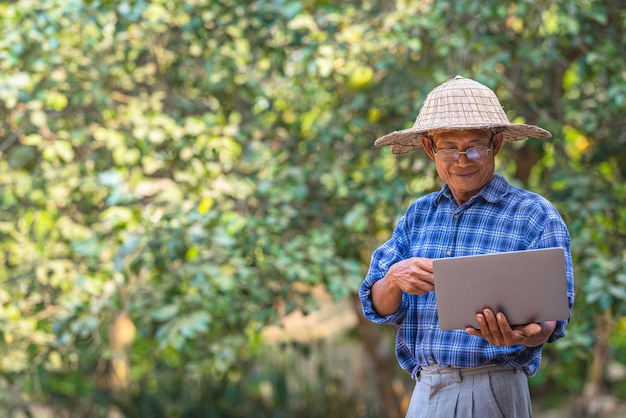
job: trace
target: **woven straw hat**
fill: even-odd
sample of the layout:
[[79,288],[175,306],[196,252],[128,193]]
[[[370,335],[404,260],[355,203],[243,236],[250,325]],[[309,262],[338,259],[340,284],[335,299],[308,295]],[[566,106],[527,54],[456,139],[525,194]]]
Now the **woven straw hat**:
[[504,141],[513,141],[524,140],[528,138],[550,138],[551,133],[537,126],[522,124],[514,124],[510,123],[497,97],[493,91],[481,83],[460,76],[456,76],[437,87],[428,94],[412,128],[393,132],[378,138],[375,142],[375,146],[382,146],[391,145],[393,154],[401,154],[409,152],[422,146],[421,137],[435,131],[499,128],[503,133]]

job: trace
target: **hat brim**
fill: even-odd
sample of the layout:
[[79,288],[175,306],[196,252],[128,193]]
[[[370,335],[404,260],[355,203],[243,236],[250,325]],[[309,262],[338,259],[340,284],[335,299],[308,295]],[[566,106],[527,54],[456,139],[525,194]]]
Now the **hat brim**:
[[510,142],[525,140],[529,138],[549,138],[552,136],[550,132],[535,125],[517,124],[492,126],[484,125],[469,126],[467,125],[455,127],[453,126],[439,127],[434,127],[430,129],[419,129],[411,128],[392,132],[377,139],[373,145],[379,147],[391,145],[392,154],[403,154],[422,147],[421,138],[430,132],[439,131],[482,129],[489,129],[496,128],[502,131],[504,140]]

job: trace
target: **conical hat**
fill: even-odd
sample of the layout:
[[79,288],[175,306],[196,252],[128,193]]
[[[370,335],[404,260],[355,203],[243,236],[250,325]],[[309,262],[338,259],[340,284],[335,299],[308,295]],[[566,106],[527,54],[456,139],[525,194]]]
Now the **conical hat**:
[[409,152],[422,146],[421,137],[429,132],[438,131],[499,128],[503,133],[504,141],[516,141],[531,138],[551,138],[551,133],[535,125],[517,124],[510,123],[497,97],[493,91],[481,83],[460,76],[456,76],[437,87],[428,94],[412,128],[393,132],[378,138],[375,142],[375,146],[382,146],[391,145],[393,154],[401,154]]

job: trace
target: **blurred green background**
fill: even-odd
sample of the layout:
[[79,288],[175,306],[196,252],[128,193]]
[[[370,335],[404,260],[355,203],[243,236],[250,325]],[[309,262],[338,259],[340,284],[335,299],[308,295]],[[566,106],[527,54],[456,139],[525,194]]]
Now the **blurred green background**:
[[0,3],[0,384],[0,414],[9,417],[402,417],[413,387],[393,356],[393,328],[364,323],[355,294],[368,266],[371,251],[388,238],[397,219],[416,197],[441,187],[432,163],[419,151],[399,157],[372,145],[376,136],[411,126],[428,90],[458,74],[475,79],[496,91],[511,121],[539,125],[553,132],[553,139],[505,144],[496,169],[513,183],[543,194],[557,206],[571,230],[577,297],[566,338],[545,348],[542,371],[530,381],[537,411],[557,409],[569,416],[610,416],[626,395],[626,66],[626,8],[622,0],[423,1],[231,0],[17,0]]

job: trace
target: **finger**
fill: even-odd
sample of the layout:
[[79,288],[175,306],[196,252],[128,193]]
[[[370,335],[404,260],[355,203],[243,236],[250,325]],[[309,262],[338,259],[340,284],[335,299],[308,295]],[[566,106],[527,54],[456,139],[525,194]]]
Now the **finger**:
[[483,312],[483,317],[484,315],[486,325],[489,331],[491,337],[489,341],[496,345],[502,345],[504,342],[504,338],[497,319],[495,314],[489,309],[485,309]]
[[433,273],[432,259],[422,258],[418,258],[415,260],[415,264],[422,270],[431,273]]
[[405,292],[412,294],[422,295],[432,291],[434,291],[434,284],[430,282],[422,280],[423,279],[413,277],[404,281],[401,287]]
[[432,283],[423,281],[419,281],[414,286],[417,292],[422,294],[425,293],[430,292],[434,290],[434,286]]
[[492,335],[487,322],[483,313],[478,313],[476,316],[476,320],[480,329],[481,336],[489,341],[491,341]]
[[423,276],[420,277],[420,281],[421,280],[424,282],[429,284],[430,285],[434,285],[434,276],[431,274],[427,273],[423,273]]
[[467,333],[477,337],[483,337],[481,330],[469,326],[465,328],[465,330]]
[[506,317],[503,312],[499,312],[496,316],[500,332],[502,336],[502,341],[503,345],[511,346],[520,343],[520,336],[511,326],[508,321]]
[[423,269],[422,269],[417,272],[420,279],[430,283],[434,283],[434,275],[433,273]]
[[428,272],[433,273],[433,270],[432,259],[426,259],[423,266],[423,269]]
[[499,329],[503,334],[507,334],[512,332],[512,329],[506,318],[506,316],[501,312],[499,312],[496,316],[497,321]]
[[541,332],[541,327],[539,324],[535,323],[532,323],[528,324],[522,328],[522,331],[525,336],[533,336]]
[[497,331],[501,330],[499,328],[498,321],[495,314],[494,313],[491,309],[484,309],[483,311],[483,315],[487,324],[492,331]]

